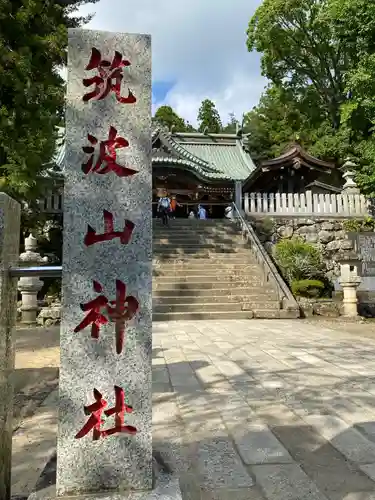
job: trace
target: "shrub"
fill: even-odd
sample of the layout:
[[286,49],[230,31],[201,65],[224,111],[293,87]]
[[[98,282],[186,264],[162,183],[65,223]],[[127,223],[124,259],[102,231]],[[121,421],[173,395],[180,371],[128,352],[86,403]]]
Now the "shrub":
[[348,232],[366,232],[366,231],[370,232],[374,231],[375,227],[375,220],[371,217],[365,217],[364,219],[360,220],[356,219],[348,220],[344,221],[343,226],[344,229]]
[[260,230],[263,234],[267,236],[271,236],[274,231],[275,227],[275,222],[269,217],[265,217],[267,218],[264,218],[260,226]]
[[322,296],[325,290],[326,286],[322,281],[318,280],[310,280],[306,279],[304,280],[296,280],[292,282],[291,287],[293,294],[297,296],[313,298],[314,297],[318,297]]
[[317,279],[324,279],[324,266],[322,260],[321,254],[318,248],[297,237],[290,239],[281,239],[274,247],[274,257],[279,268],[283,276],[290,285],[294,281]]

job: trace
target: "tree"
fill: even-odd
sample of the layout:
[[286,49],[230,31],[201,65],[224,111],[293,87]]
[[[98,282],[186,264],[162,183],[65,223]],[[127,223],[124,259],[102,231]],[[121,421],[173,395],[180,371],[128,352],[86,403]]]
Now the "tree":
[[41,175],[51,161],[54,154],[57,135],[57,127],[64,113],[65,83],[57,71],[66,64],[67,42],[67,28],[78,27],[89,20],[72,15],[77,8],[86,3],[93,3],[97,0],[1,0],[0,5],[0,189],[21,200],[34,198],[43,186]]
[[275,83],[279,84],[283,83],[297,91],[303,91],[309,85],[314,92],[320,103],[320,108],[326,118],[330,119],[333,127],[337,129],[340,124],[340,108],[345,99],[345,85],[344,76],[351,59],[344,41],[336,36],[336,31],[331,21],[329,6],[330,0],[264,0],[249,23],[247,45],[249,50],[256,50],[262,52],[262,73]]
[[203,133],[206,129],[210,133],[220,133],[222,130],[222,125],[219,113],[216,109],[214,102],[208,99],[203,100],[199,109],[198,114],[199,131]]
[[174,132],[186,132],[194,128],[182,118],[173,110],[171,106],[164,105],[159,107],[155,113],[154,117],[156,121],[170,130]]
[[[322,158],[341,162],[348,156],[355,156],[361,165],[357,180],[366,193],[375,194],[375,143],[373,135],[375,120],[375,86],[373,77],[375,69],[375,3],[361,0],[265,0],[250,21],[247,33],[247,45],[249,50],[256,50],[262,53],[262,73],[277,87],[290,94],[291,98],[286,105],[290,110],[296,110],[303,117],[298,134],[302,137],[310,153]],[[281,129],[276,119],[267,124],[261,117],[272,115],[271,109],[278,108],[277,101],[265,101],[247,117],[253,127],[260,126],[259,139],[265,141],[267,150],[281,148],[288,135],[296,133],[297,122],[288,133],[288,127]]]
[[268,159],[280,155],[287,145],[295,140],[304,145],[309,141],[308,136],[307,118],[298,109],[294,101],[291,91],[288,92],[281,87],[270,85],[262,95],[258,106],[244,116],[244,128],[248,136],[248,147],[251,154],[258,159]]
[[229,119],[226,125],[223,127],[222,132],[224,133],[233,134],[237,133],[237,129],[240,125],[240,124],[236,117],[234,113],[230,113],[229,115]]

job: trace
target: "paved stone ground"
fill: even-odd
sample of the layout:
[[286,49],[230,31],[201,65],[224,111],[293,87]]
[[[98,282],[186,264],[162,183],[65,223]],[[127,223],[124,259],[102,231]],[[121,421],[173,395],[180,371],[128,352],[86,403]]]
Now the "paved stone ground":
[[[168,465],[180,475],[185,500],[375,500],[375,340],[362,336],[358,325],[355,333],[348,333],[344,323],[338,329],[336,322],[313,323],[304,321],[250,320],[246,321],[217,321],[155,323],[153,343],[154,448]],[[37,440],[38,452],[44,439],[40,457],[45,461],[45,451],[55,445],[56,401],[52,395],[36,415],[44,428]],[[13,467],[19,470],[23,452],[18,432],[23,432],[26,440],[35,427],[29,418],[15,435],[18,445]]]
[[58,384],[59,360],[59,328],[18,328],[15,335],[16,339],[15,376],[14,380],[15,386],[14,411],[14,431],[20,426],[22,420],[34,414],[35,410]]
[[219,499],[250,499],[375,500],[375,346],[374,341],[301,321],[251,321],[154,323],[154,445],[180,473],[186,498]]

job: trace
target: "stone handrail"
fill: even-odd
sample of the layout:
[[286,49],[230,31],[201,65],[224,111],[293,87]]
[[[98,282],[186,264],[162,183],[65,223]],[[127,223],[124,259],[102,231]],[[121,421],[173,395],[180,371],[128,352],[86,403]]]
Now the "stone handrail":
[[257,261],[263,268],[264,275],[267,282],[271,280],[274,282],[278,294],[279,300],[284,308],[289,307],[299,309],[298,303],[290,290],[279,273],[275,265],[260,241],[251,225],[246,222],[237,207],[235,203],[232,203],[233,208],[235,213],[234,220],[239,222],[243,235],[246,235],[248,241]]

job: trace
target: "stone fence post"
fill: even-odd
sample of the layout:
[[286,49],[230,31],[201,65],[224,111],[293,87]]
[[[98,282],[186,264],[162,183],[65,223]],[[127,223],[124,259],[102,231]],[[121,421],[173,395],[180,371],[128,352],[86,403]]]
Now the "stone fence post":
[[13,329],[15,325],[17,297],[17,279],[10,278],[8,271],[10,267],[17,265],[19,257],[20,215],[20,204],[4,193],[0,193],[0,500],[10,500],[11,492],[12,433],[13,429],[12,423],[13,413],[13,390],[14,352]]
[[[39,309],[38,305],[37,296],[43,285],[43,282],[37,277],[20,277],[18,284],[18,289],[21,293],[22,297],[21,315],[21,323],[29,325],[35,325]],[[37,251],[37,240],[31,233],[25,240],[25,252],[22,253],[19,258],[20,266],[30,267],[48,263],[48,257],[42,257]]]

